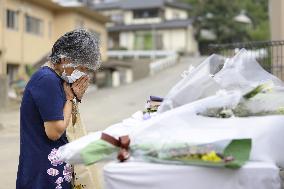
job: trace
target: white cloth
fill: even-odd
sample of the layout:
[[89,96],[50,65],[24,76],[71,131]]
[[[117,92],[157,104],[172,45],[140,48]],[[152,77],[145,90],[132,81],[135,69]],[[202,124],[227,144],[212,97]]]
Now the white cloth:
[[121,163],[111,162],[104,167],[104,181],[105,189],[281,189],[281,180],[279,174],[279,170],[273,163],[255,162],[250,162],[240,169],[236,170],[191,166],[166,165],[162,164],[154,164],[138,162],[131,162]]

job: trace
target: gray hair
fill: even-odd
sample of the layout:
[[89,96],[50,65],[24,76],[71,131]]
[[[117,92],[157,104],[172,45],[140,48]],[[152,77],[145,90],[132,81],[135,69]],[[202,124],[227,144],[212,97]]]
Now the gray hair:
[[94,34],[84,29],[75,29],[75,30],[68,32],[62,36],[54,43],[51,54],[49,57],[50,62],[54,64],[59,63],[61,58],[65,58],[69,59],[74,66],[83,66],[91,70],[95,70],[98,69],[101,63],[101,57],[98,37]]

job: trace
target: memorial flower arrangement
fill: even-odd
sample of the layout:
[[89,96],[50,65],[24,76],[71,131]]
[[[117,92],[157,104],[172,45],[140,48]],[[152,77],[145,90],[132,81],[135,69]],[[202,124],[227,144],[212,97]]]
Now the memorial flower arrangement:
[[270,83],[265,83],[259,85],[252,90],[244,94],[238,103],[235,107],[218,107],[208,108],[203,112],[198,112],[199,115],[210,117],[227,118],[235,116],[236,117],[262,116],[269,115],[284,115],[284,98],[283,100],[284,93],[283,89],[275,87]]
[[101,139],[90,144],[81,150],[80,154],[82,161],[85,165],[90,165],[100,161],[112,159],[117,159],[122,162],[128,160],[130,157],[139,160],[159,163],[172,164],[195,165],[219,167],[236,168],[240,168],[249,158],[251,147],[251,139],[242,139],[219,141],[206,144],[201,144],[197,145],[188,143],[164,144],[134,144],[132,145],[128,136],[120,137],[118,140],[108,135],[103,133]]
[[154,96],[150,96],[150,98],[147,102],[145,106],[145,110],[143,112],[143,119],[145,120],[149,119],[153,116],[156,115],[156,111],[157,112],[159,107],[163,101],[163,98]]

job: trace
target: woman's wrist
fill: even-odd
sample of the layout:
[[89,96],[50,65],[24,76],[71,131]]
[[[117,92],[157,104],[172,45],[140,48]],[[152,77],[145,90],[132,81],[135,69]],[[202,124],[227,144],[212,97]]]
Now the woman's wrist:
[[68,99],[66,96],[66,101],[69,101],[71,102],[75,99],[70,97]]

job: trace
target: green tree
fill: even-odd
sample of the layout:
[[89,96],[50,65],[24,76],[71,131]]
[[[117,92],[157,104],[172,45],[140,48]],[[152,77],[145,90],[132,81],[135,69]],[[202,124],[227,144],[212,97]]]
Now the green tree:
[[[194,19],[194,24],[195,32],[197,40],[201,43],[223,43],[240,42],[258,40],[265,40],[269,39],[269,33],[268,10],[268,4],[267,0],[183,0],[186,2],[191,4],[193,8],[188,14]],[[245,11],[245,14],[249,17],[252,22],[251,24],[247,24],[241,23],[236,22],[234,18],[243,11]],[[208,41],[202,38],[201,34],[201,30],[205,30],[204,29],[212,32],[216,36],[215,40]]]

